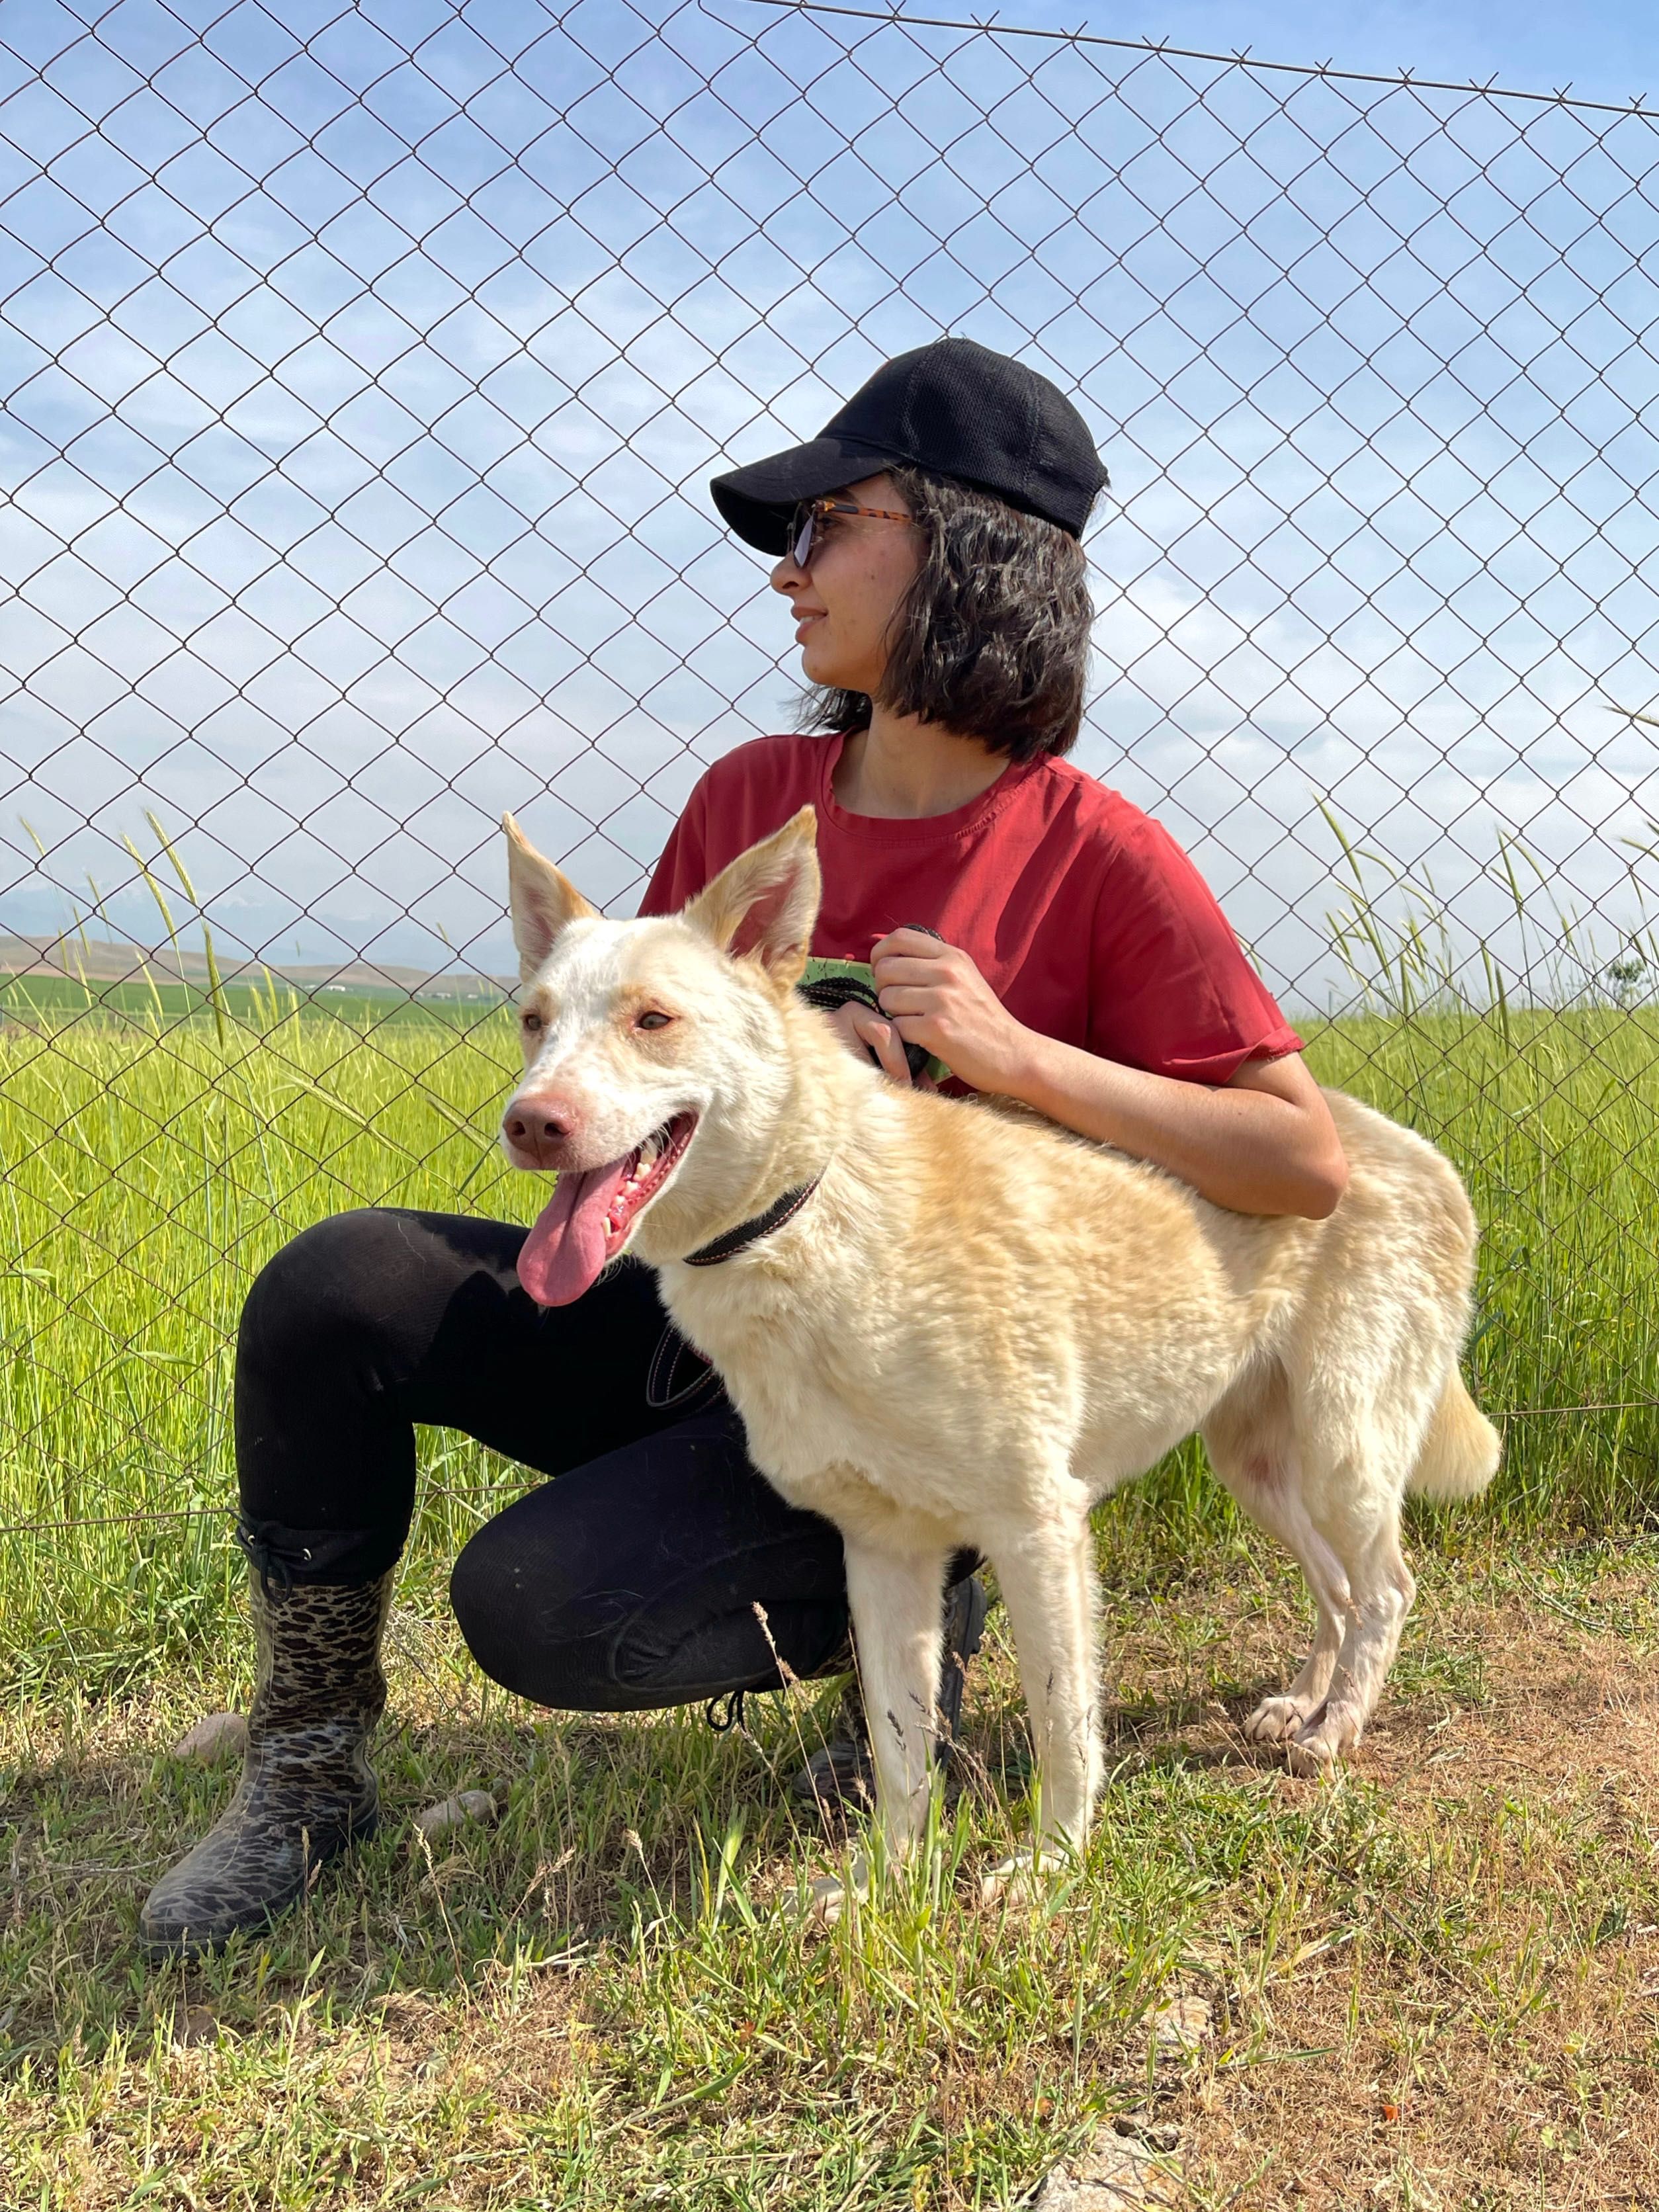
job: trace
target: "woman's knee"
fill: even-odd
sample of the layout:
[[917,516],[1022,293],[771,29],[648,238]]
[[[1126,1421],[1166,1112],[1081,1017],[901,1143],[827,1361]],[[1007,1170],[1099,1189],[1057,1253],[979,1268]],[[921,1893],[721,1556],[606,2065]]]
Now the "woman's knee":
[[475,1533],[455,1562],[451,1578],[452,1605],[468,1647],[483,1672],[510,1692],[545,1707],[574,1711],[635,1711],[676,1706],[738,1690],[776,1690],[787,1678],[808,1679],[850,1664],[848,1617],[838,1551],[808,1534],[824,1551],[819,1589],[800,1592],[801,1562],[791,1557],[792,1544],[761,1548],[734,1589],[731,1562],[711,1559],[707,1569],[664,1577],[654,1588],[647,1560],[592,1556],[590,1531],[571,1515],[566,1546],[547,1541],[556,1516],[556,1484],[507,1510]]
[[361,1304],[361,1291],[374,1277],[374,1256],[386,1240],[382,1213],[367,1205],[346,1214],[331,1214],[291,1239],[259,1269],[241,1309],[241,1350],[257,1354],[293,1334],[335,1328]]
[[451,1605],[469,1650],[483,1674],[508,1691],[541,1705],[569,1709],[604,1709],[607,1700],[592,1694],[603,1686],[609,1667],[596,1663],[592,1622],[581,1620],[580,1601],[571,1608],[572,1594],[546,1559],[527,1558],[508,1512],[478,1528],[460,1552],[450,1572]]
[[389,1286],[406,1258],[408,1217],[390,1209],[360,1208],[330,1216],[307,1229],[280,1249],[256,1276],[244,1304],[238,1335],[238,1361],[289,1369],[295,1355],[313,1356],[356,1340],[390,1308]]
[[450,1604],[470,1652],[483,1671],[494,1680],[504,1681],[498,1667],[512,1637],[502,1638],[500,1575],[505,1562],[499,1558],[499,1547],[492,1537],[492,1524],[487,1522],[471,1537],[454,1560],[449,1577]]

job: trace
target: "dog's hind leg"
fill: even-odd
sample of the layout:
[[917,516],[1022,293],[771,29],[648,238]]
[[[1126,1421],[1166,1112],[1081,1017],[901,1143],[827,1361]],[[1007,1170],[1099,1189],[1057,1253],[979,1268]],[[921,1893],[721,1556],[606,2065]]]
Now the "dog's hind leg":
[[1445,1382],[1445,1364],[1434,1358],[1432,1310],[1398,1330],[1395,1344],[1374,1345],[1364,1365],[1331,1352],[1342,1340],[1333,1332],[1312,1382],[1292,1381],[1292,1416],[1302,1451],[1305,1506],[1320,1534],[1340,1560],[1352,1595],[1344,1632],[1324,1704],[1286,1744],[1292,1770],[1310,1775],[1328,1771],[1359,1743],[1381,1694],[1415,1595],[1415,1583],[1400,1549],[1401,1499]]
[[1087,1517],[1069,1509],[1039,1527],[1023,1525],[992,1547],[992,1557],[1012,1626],[1038,1769],[1038,1841],[1084,1848],[1102,1771],[1091,1561]]
[[1328,1530],[1333,1547],[1343,1559],[1353,1602],[1323,1707],[1311,1716],[1286,1747],[1292,1771],[1308,1775],[1326,1772],[1359,1742],[1395,1658],[1415,1593],[1414,1581],[1400,1550],[1398,1495],[1382,1482],[1357,1469],[1351,1474],[1340,1517]]
[[[1301,1668],[1284,1692],[1264,1698],[1244,1721],[1243,1731],[1248,1741],[1263,1743],[1282,1742],[1296,1736],[1323,1710],[1343,1639],[1345,1614],[1352,1601],[1348,1583],[1339,1561],[1310,1523],[1298,1494],[1284,1498],[1254,1497],[1236,1491],[1245,1508],[1297,1559],[1314,1599],[1316,1616],[1314,1639]],[[1293,1481],[1296,1471],[1293,1465],[1285,1470]]]
[[1262,1700],[1243,1725],[1247,1740],[1267,1743],[1293,1739],[1323,1711],[1352,1603],[1348,1578],[1339,1557],[1312,1522],[1303,1492],[1302,1462],[1291,1424],[1287,1381],[1275,1360],[1250,1370],[1215,1408],[1201,1431],[1212,1469],[1242,1508],[1290,1551],[1301,1566],[1316,1610],[1316,1636],[1304,1666],[1285,1692]]
[[878,1814],[890,1850],[902,1857],[924,1828],[935,1765],[932,1753],[938,1732],[935,1705],[942,1646],[942,1606],[947,1554],[941,1549],[897,1555],[843,1533],[848,1588],[863,1696],[876,1771]]

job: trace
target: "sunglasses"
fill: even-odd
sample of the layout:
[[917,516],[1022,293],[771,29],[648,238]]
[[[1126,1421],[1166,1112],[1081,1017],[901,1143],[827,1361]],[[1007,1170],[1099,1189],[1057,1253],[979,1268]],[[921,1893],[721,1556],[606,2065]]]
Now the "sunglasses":
[[878,509],[829,497],[822,497],[799,503],[794,510],[789,530],[790,556],[796,566],[804,568],[809,565],[815,545],[823,533],[823,526],[835,518],[853,515],[910,524],[915,519],[907,513]]

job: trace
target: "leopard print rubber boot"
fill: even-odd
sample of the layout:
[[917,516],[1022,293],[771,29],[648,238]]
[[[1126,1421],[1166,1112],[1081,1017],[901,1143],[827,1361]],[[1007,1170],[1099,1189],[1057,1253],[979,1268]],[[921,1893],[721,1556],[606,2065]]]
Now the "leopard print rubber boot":
[[231,1802],[213,1828],[153,1889],[141,1912],[141,1938],[151,1956],[191,1956],[215,1948],[239,1931],[262,1929],[301,1896],[319,1867],[376,1831],[379,1790],[367,1756],[369,1736],[384,1710],[387,1691],[379,1652],[394,1578],[392,1571],[356,1587],[297,1583],[275,1589],[255,1571],[250,1599],[258,1647],[257,1688],[250,1711],[243,1772]]

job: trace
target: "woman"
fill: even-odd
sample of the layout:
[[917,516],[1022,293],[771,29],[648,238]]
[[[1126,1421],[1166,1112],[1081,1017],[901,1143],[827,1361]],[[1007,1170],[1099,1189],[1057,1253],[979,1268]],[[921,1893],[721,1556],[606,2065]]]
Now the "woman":
[[[1079,536],[1104,474],[1080,416],[1046,379],[967,341],[946,339],[885,364],[812,442],[715,480],[716,505],[747,543],[780,556],[771,580],[794,614],[816,734],[757,740],[719,761],[696,789],[659,865],[642,911],[672,912],[728,860],[810,801],[817,807],[824,894],[806,986],[892,1078],[1010,1094],[1074,1129],[1165,1166],[1223,1205],[1255,1212],[1328,1213],[1346,1175],[1332,1122],[1290,1031],[1185,856],[1144,814],[1062,760],[1079,726],[1091,616]],[[374,1830],[378,1804],[366,1744],[386,1701],[379,1639],[414,1499],[414,1423],[456,1426],[555,1480],[510,1504],[473,1537],[454,1567],[451,1595],[470,1649],[495,1680],[542,1705],[616,1712],[713,1699],[845,1669],[850,1658],[840,1539],[830,1524],[790,1509],[747,1464],[741,1427],[711,1373],[667,1328],[649,1272],[625,1261],[568,1308],[534,1305],[514,1273],[525,1230],[496,1222],[383,1209],[334,1217],[279,1252],[251,1291],[238,1342],[235,1436],[259,1665],[242,1781],[221,1821],[150,1895],[142,1924],[152,1949],[199,1948],[265,1921],[299,1895],[312,1867]],[[948,1592],[944,1716],[953,1720],[984,1608],[967,1559]],[[858,1779],[854,1746],[833,1747],[811,1778],[821,1790]]]

